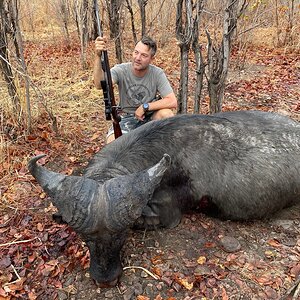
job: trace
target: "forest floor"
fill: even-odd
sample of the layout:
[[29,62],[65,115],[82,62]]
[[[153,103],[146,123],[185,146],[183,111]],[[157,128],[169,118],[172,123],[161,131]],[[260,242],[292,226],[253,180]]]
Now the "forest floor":
[[[104,146],[105,133],[109,125],[104,117],[100,93],[94,89],[91,76],[92,63],[87,71],[79,69],[79,46],[49,45],[42,43],[27,43],[26,56],[34,83],[42,88],[43,94],[32,103],[34,115],[33,132],[29,135],[24,135],[17,131],[13,121],[1,125],[3,134],[1,141],[2,151],[4,158],[1,171],[0,193],[1,197],[0,218],[0,299],[72,299],[76,300],[99,299],[143,300],[244,299],[300,299],[300,207],[286,210],[272,219],[248,222],[222,221],[198,214],[185,215],[178,227],[171,229],[161,229],[151,232],[131,231],[122,251],[122,259],[125,269],[118,286],[110,289],[98,288],[88,274],[89,254],[86,246],[68,226],[56,224],[50,217],[54,209],[49,200],[28,172],[26,164],[30,156],[42,153],[48,154],[44,162],[54,171],[70,174],[83,167],[91,156]],[[230,72],[223,105],[223,110],[256,109],[279,112],[300,121],[300,53],[262,47],[252,47],[244,62],[244,68]],[[171,45],[160,52],[156,64],[164,68],[175,90],[178,86],[179,72],[178,55],[170,55],[175,48]],[[55,116],[58,124],[58,134],[53,131],[50,118],[44,109],[45,103]],[[204,95],[201,108],[202,113],[208,113],[208,98]],[[238,65],[239,52],[233,53],[232,62]],[[194,83],[193,78],[190,82],[191,89]],[[88,59],[92,62],[92,51]],[[5,116],[5,106],[2,112]]]

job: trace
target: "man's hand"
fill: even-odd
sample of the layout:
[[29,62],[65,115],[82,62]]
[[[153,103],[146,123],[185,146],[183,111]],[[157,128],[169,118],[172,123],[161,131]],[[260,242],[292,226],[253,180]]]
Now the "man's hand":
[[102,51],[106,51],[107,49],[107,38],[105,37],[97,37],[95,41],[95,51],[96,53],[100,58]]
[[135,114],[135,118],[139,120],[139,121],[143,121],[145,117],[145,113],[143,107],[143,105],[141,105],[136,109]]
[[100,37],[100,36],[96,38],[95,43],[95,53],[94,68],[93,77],[95,86],[97,89],[101,89],[101,81],[104,80],[104,73],[102,69],[101,60],[102,51],[108,50],[107,49],[107,39],[104,37]]

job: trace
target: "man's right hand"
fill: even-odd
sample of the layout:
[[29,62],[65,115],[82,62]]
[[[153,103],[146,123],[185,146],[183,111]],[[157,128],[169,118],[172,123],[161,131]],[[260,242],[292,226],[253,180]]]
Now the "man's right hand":
[[145,113],[142,105],[141,105],[136,109],[135,114],[135,118],[139,120],[139,121],[143,121],[145,117]]
[[95,54],[94,67],[93,78],[95,86],[97,89],[101,89],[101,81],[104,80],[104,74],[101,63],[101,57],[102,51],[106,51],[107,49],[107,38],[105,37],[100,37],[100,36],[96,38],[95,43]]
[[107,38],[105,37],[100,37],[100,36],[96,38],[95,43],[95,51],[96,53],[100,58],[102,51],[106,51],[107,49]]

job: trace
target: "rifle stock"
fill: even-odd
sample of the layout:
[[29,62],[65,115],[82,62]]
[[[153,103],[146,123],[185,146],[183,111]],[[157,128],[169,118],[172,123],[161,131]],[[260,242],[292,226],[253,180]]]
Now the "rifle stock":
[[[121,118],[118,114],[118,110],[115,99],[114,95],[113,86],[107,50],[102,51],[101,60],[101,67],[103,70],[105,78],[101,83],[101,88],[102,86],[105,108],[105,112],[106,120],[113,120],[113,126],[115,138],[121,137],[122,133],[119,122]],[[97,0],[94,0],[94,8],[97,25],[98,36],[102,36],[101,23],[99,13]]]

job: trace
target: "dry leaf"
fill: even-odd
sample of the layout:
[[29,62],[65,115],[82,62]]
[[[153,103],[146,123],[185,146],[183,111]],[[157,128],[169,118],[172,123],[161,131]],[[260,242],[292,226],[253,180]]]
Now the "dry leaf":
[[76,162],[77,158],[73,156],[70,156],[68,157],[71,162]]
[[272,239],[268,241],[268,244],[274,247],[280,247],[281,245],[278,240],[274,239]]
[[156,267],[153,267],[152,270],[152,272],[160,277],[162,276],[162,272],[160,268]]
[[44,229],[44,224],[40,223],[38,223],[37,226],[38,231],[42,232]]
[[269,285],[273,283],[273,280],[268,277],[265,275],[262,276],[254,279],[260,284],[263,285]]
[[142,295],[138,295],[140,296],[137,296],[137,300],[149,300],[151,299],[147,297]]
[[300,264],[295,265],[297,266],[292,267],[290,272],[292,277],[297,278],[300,274]]
[[201,265],[203,265],[206,261],[206,257],[205,256],[201,256],[197,259],[197,263]]
[[266,257],[269,258],[273,258],[277,256],[276,252],[275,251],[267,250],[265,252]]
[[224,287],[222,285],[222,300],[228,300],[229,299],[226,291]]
[[177,283],[178,283],[184,287],[188,290],[191,290],[193,287],[193,283],[189,283],[187,279],[175,278],[177,279],[175,279]]
[[94,133],[90,140],[93,141],[97,139],[98,139],[101,134],[100,132],[95,132],[97,133]]

